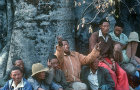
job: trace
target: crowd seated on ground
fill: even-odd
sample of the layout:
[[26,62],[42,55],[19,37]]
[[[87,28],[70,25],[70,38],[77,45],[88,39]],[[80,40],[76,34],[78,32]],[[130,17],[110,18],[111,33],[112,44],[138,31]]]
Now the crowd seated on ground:
[[45,66],[44,66],[40,63],[36,63],[32,65],[32,74],[28,79],[26,76],[26,72],[24,69],[24,64],[22,60],[16,60],[11,71],[6,76],[4,80],[5,81],[2,88],[0,90],[133,90],[133,88],[136,90],[140,90],[140,58],[137,57],[136,54],[138,43],[140,42],[138,34],[135,32],[131,32],[129,36],[129,39],[123,32],[122,34],[123,29],[123,25],[121,22],[117,22],[114,27],[114,31],[110,33],[109,34],[109,29],[110,25],[109,21],[105,19],[102,19],[99,25],[100,28],[101,29],[91,34],[91,36],[89,39],[89,45],[90,53],[87,55],[80,54],[79,52],[73,51],[70,50],[69,41],[62,38],[63,37],[57,37],[58,43],[57,47],[56,45],[56,50],[55,54],[50,54],[47,61],[47,65]]

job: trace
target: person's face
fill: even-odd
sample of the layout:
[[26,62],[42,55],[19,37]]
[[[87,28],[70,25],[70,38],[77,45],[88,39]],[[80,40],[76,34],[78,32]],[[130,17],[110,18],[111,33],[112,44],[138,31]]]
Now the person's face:
[[19,67],[23,72],[24,70],[24,64],[22,60],[18,60],[15,62],[15,66]]
[[93,61],[91,65],[90,65],[93,70],[97,70],[98,68],[99,60],[97,58],[94,62]]
[[59,64],[57,59],[55,59],[57,58],[53,59],[49,62],[51,62],[51,67],[55,69],[59,68],[58,67],[58,63]]
[[109,26],[110,26],[108,22],[103,22],[102,26],[101,24],[100,27],[101,30],[104,36],[105,35],[109,32]]
[[114,32],[116,36],[118,36],[122,33],[123,29],[122,27],[116,26],[115,25]]
[[62,41],[63,45],[64,52],[67,52],[65,53],[69,52],[69,45],[67,41]]
[[14,70],[10,73],[12,74],[10,75],[13,80],[16,84],[20,83],[22,79],[22,75],[23,75],[21,71],[19,70]]
[[38,73],[37,76],[38,79],[43,80],[45,79],[45,71]]

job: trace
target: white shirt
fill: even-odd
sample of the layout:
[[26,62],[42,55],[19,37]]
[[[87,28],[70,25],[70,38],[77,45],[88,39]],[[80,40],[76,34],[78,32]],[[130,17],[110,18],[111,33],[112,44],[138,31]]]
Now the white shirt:
[[101,30],[99,30],[99,37],[104,37],[102,38],[106,41],[104,42],[107,42],[109,37],[108,34],[105,38],[103,35]]
[[98,90],[99,87],[97,75],[97,70],[94,75],[91,70],[90,68],[90,74],[89,72],[88,79],[89,83],[92,90]]
[[14,87],[14,90],[18,90],[18,88],[20,88],[24,87],[23,78],[20,83],[16,86],[13,80],[12,86]]

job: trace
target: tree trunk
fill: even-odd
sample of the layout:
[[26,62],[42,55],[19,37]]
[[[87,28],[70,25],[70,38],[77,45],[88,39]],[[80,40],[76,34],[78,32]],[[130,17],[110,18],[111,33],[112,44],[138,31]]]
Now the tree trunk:
[[[39,62],[45,65],[46,65],[46,62],[49,55],[54,53],[55,51],[55,47],[57,43],[57,39],[56,38],[57,36],[61,36],[69,41],[71,48],[71,49],[75,49],[75,46],[73,33],[74,21],[73,2],[72,0],[45,0],[13,0],[12,6],[10,7],[14,7],[13,10],[13,16],[14,16],[13,20],[13,24],[9,24],[14,26],[12,30],[11,31],[11,26],[8,27],[8,33],[10,31],[12,35],[11,36],[9,42],[10,40],[10,48],[6,53],[8,60],[4,65],[6,65],[6,68],[4,68],[4,70],[0,70],[0,71],[5,72],[5,69],[7,73],[12,67],[14,62],[14,61],[18,59],[22,59],[24,62],[25,68],[29,76],[31,73],[32,64],[35,63]],[[7,9],[9,10],[9,4],[12,5],[10,4],[12,3],[8,3]],[[4,59],[0,61],[4,63]],[[11,13],[7,16],[10,17]],[[8,15],[9,11],[7,11]],[[3,75],[0,77],[3,77],[4,73]],[[10,32],[9,35],[7,36],[10,36]],[[11,23],[10,20],[9,23]]]

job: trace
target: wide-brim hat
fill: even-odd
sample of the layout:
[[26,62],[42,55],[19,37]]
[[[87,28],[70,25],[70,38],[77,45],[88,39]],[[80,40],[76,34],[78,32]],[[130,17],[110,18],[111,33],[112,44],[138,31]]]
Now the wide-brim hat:
[[131,32],[129,36],[128,41],[129,42],[135,41],[136,42],[140,42],[139,39],[138,33],[136,32]]
[[46,73],[49,69],[47,66],[46,68],[40,63],[35,63],[37,64],[33,64],[32,67],[32,75],[30,76],[33,76],[38,73],[43,72],[45,71]]

